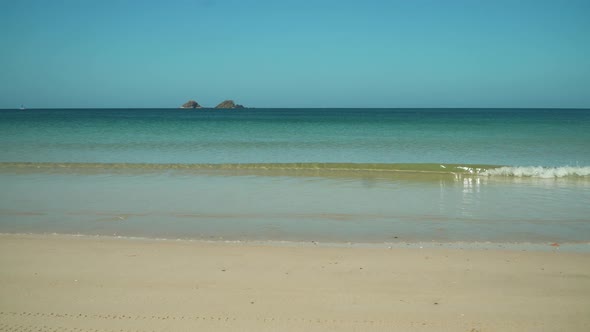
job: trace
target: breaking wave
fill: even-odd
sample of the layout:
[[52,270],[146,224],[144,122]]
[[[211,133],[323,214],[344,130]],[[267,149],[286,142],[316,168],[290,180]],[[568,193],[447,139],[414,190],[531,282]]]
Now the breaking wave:
[[492,168],[481,172],[481,175],[494,176],[521,177],[548,178],[580,177],[590,177],[590,166],[581,167],[577,166],[575,167],[571,166],[557,167],[543,167],[539,166],[535,167],[531,166],[519,167],[513,167],[503,166],[505,167]]
[[43,162],[0,162],[0,171],[17,170],[28,172],[44,171],[55,172],[78,172],[143,171],[152,172],[175,171],[220,171],[266,173],[270,175],[280,172],[286,175],[293,173],[319,173],[323,174],[338,173],[357,174],[357,173],[382,175],[389,174],[415,174],[434,175],[439,174],[494,177],[545,178],[575,178],[590,179],[590,166],[577,166],[549,167],[458,164],[410,163],[244,163],[222,164],[163,164],[141,163],[65,163]]

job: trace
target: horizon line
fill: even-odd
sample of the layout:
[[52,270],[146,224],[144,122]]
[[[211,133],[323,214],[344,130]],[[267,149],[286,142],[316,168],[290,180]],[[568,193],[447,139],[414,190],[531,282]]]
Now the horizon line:
[[236,110],[236,111],[252,109],[491,109],[505,110],[514,109],[553,109],[576,110],[590,110],[590,107],[255,107],[233,108],[225,108],[207,107],[193,108],[171,107],[34,107],[32,108],[0,108],[0,111],[13,110],[85,110],[89,110],[93,109],[98,110],[143,110],[154,110],[158,109],[175,110],[182,110],[186,111],[195,110]]

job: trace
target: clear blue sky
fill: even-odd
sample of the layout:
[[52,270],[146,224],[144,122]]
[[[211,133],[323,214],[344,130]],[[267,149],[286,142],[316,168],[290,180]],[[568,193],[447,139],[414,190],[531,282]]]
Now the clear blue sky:
[[192,1],[38,0],[0,0],[0,108],[16,108],[22,103],[29,107],[175,107],[191,98],[209,107],[230,98],[247,106],[260,107],[590,107],[590,0],[509,0],[303,1],[196,0]]

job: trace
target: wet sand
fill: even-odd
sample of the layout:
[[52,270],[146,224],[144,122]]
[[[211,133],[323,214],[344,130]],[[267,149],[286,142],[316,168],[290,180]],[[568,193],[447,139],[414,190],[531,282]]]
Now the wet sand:
[[407,248],[355,248],[308,246],[279,246],[251,244],[145,240],[43,235],[0,235],[0,331],[343,331],[586,331],[590,329],[590,253],[563,252],[556,248],[549,251],[525,251],[493,249]]

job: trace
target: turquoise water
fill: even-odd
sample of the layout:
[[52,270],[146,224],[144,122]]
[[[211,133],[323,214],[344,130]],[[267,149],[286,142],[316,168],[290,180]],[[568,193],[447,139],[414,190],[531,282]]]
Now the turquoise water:
[[457,109],[410,110],[354,109],[311,109],[192,110],[160,110],[37,110],[0,112],[0,161],[67,162],[203,163],[345,162],[358,163],[460,163],[523,166],[590,166],[590,110],[479,110]]
[[428,109],[273,109],[217,110],[136,109],[130,110],[5,110],[0,112],[0,232],[108,234],[172,238],[206,238],[348,242],[447,241],[544,242],[590,242],[590,110]]

